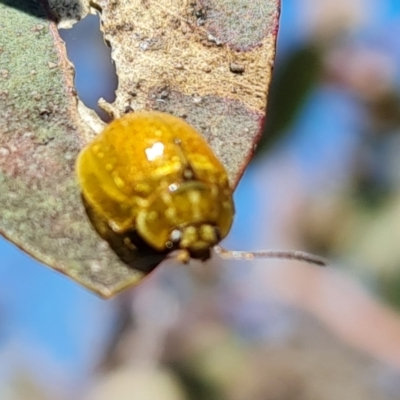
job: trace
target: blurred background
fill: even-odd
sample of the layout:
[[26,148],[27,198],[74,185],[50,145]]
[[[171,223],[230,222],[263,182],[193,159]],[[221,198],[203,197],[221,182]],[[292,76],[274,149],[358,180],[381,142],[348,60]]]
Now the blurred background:
[[[400,147],[400,3],[396,0],[287,0],[283,2],[275,70],[269,100],[266,130],[257,154],[235,192],[237,215],[233,230],[223,245],[230,249],[253,250],[269,248],[307,250],[327,257],[332,264],[324,269],[291,261],[222,262],[215,257],[210,263],[185,266],[164,263],[139,286],[110,301],[102,301],[68,279],[40,265],[0,237],[0,399],[9,400],[103,400],[215,400],[338,400],[400,399]],[[89,16],[70,30],[60,31],[76,69],[76,86],[80,97],[88,107],[96,109],[99,96],[112,102],[117,83],[108,48],[104,45],[97,16]]]

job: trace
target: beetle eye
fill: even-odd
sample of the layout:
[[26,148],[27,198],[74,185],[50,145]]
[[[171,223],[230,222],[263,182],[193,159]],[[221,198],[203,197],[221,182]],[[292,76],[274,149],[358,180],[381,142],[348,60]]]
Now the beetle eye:
[[179,243],[182,237],[182,232],[180,230],[176,229],[174,229],[171,233],[170,238],[172,242],[176,244]]
[[178,229],[174,229],[171,233],[169,239],[165,244],[165,247],[170,250],[171,250],[178,247],[179,244],[182,237],[182,232]]

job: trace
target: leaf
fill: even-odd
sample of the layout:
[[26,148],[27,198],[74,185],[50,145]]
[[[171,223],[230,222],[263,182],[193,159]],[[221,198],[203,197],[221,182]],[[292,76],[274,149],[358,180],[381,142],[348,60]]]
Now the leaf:
[[[93,137],[96,124],[101,125],[75,98],[73,86],[73,72],[67,59],[64,46],[59,38],[54,19],[65,26],[82,17],[89,11],[89,1],[53,1],[44,7],[41,2],[3,0],[0,4],[0,105],[3,114],[0,123],[0,233],[40,261],[65,274],[103,297],[109,297],[136,283],[163,259],[145,252],[124,263],[96,233],[86,215],[74,174],[74,162],[81,147]],[[253,152],[264,118],[267,92],[275,50],[279,4],[278,0],[248,2],[244,0],[160,1],[141,0],[119,2],[103,0],[90,3],[100,11],[105,38],[111,46],[119,80],[116,102],[112,105],[103,103],[103,107],[117,116],[131,109],[135,110],[146,108],[162,110],[184,117],[205,136],[226,167],[232,184],[236,185]]]

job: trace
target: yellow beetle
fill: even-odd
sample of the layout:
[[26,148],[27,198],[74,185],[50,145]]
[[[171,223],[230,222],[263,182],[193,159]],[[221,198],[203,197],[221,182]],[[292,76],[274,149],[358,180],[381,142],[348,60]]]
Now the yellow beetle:
[[[112,122],[89,144],[79,154],[76,166],[78,179],[89,216],[96,229],[111,245],[120,257],[125,251],[120,251],[123,246],[134,248],[145,244],[146,249],[162,255],[178,249],[178,260],[186,263],[192,258],[203,260],[209,259],[212,247],[224,258],[251,259],[255,257],[271,257],[295,259],[322,265],[326,264],[321,258],[304,252],[280,251],[263,251],[254,253],[234,251],[227,251],[216,245],[227,235],[231,227],[235,211],[226,171],[207,143],[197,131],[183,120],[169,114],[152,111],[142,111],[128,114]],[[154,262],[153,268],[162,258]]]
[[119,235],[131,230],[136,230],[139,236],[150,246],[158,251],[181,249],[180,258],[183,261],[193,258],[205,260],[210,257],[210,249],[227,235],[232,224],[234,213],[232,194],[226,171],[209,146],[199,133],[182,119],[160,112],[138,112],[128,114],[112,122],[87,146],[81,152],[77,161],[77,174],[84,198],[96,213],[105,218],[113,231]]

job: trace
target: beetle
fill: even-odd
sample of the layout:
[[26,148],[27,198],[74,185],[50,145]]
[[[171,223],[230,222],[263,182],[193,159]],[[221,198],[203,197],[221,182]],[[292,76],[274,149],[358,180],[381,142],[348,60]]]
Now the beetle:
[[118,238],[118,243],[133,249],[144,246],[158,254],[166,255],[175,251],[178,259],[185,263],[191,259],[208,260],[213,249],[224,258],[249,259],[257,257],[271,257],[295,259],[325,266],[324,260],[308,253],[287,251],[269,251],[253,252],[227,251],[217,244],[229,234],[234,217],[233,191],[229,184],[227,172],[206,141],[194,128],[181,118],[165,113],[153,111],[140,111],[126,114],[110,123],[93,141],[83,148],[77,159],[76,170],[83,198],[92,223],[103,238],[111,242]]

